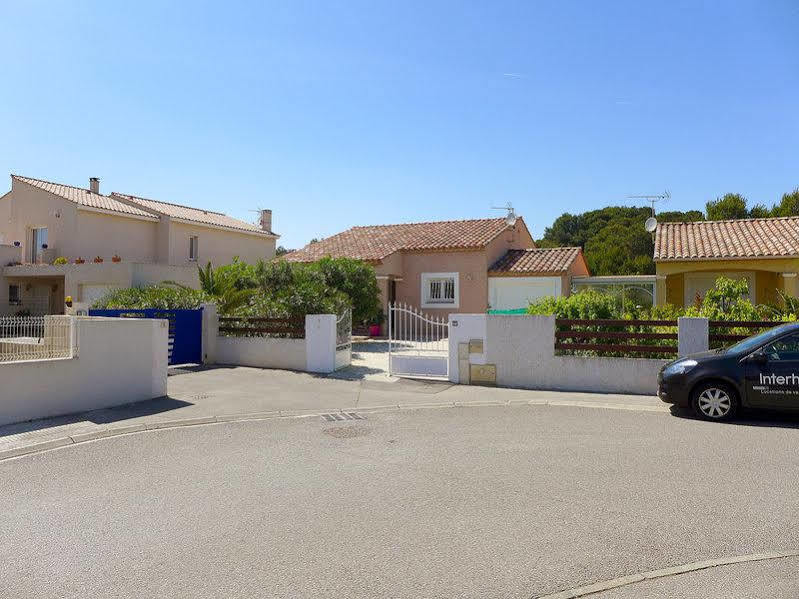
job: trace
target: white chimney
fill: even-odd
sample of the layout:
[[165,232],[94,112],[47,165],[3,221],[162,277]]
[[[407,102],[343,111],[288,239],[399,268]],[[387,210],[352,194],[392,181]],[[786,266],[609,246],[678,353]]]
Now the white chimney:
[[260,223],[262,230],[269,232],[271,232],[272,220],[272,211],[267,209],[268,210],[261,210]]
[[91,177],[89,180],[89,189],[91,193],[100,194],[99,187],[100,182],[99,178],[95,177]]

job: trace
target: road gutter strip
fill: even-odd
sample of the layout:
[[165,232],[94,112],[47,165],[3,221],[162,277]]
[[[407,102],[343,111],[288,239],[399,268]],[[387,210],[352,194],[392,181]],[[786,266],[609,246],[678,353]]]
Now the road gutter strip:
[[634,574],[598,582],[592,584],[545,595],[536,595],[535,599],[574,599],[649,580],[684,574],[720,566],[731,565],[741,563],[781,559],[799,556],[799,551],[786,551],[784,552],[771,552],[738,556],[701,561]]
[[654,412],[669,412],[668,407],[589,402],[577,400],[562,400],[532,399],[530,400],[476,400],[472,402],[438,402],[342,408],[333,408],[326,410],[284,410],[175,419],[100,429],[13,448],[0,451],[0,462],[12,458],[91,441],[123,435],[158,430],[232,422],[286,418],[300,418],[317,417],[324,413],[335,412],[353,412],[377,413],[403,410],[481,407],[536,406],[579,407]]

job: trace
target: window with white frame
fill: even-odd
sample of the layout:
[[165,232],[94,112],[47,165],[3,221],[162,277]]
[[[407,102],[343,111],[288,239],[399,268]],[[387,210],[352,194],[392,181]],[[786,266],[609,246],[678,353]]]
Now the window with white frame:
[[189,239],[189,260],[194,261],[198,261],[198,236],[191,236]]
[[459,280],[458,273],[422,273],[421,278],[421,296],[423,308],[457,308],[459,304]]

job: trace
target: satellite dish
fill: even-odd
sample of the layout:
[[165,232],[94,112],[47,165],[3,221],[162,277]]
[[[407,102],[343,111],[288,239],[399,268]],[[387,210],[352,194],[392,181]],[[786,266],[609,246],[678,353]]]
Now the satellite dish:
[[506,216],[505,221],[508,227],[514,227],[517,221],[517,216],[512,208],[510,208],[507,215]]
[[650,233],[654,232],[657,226],[657,221],[655,217],[649,217],[645,222],[644,226],[646,231]]

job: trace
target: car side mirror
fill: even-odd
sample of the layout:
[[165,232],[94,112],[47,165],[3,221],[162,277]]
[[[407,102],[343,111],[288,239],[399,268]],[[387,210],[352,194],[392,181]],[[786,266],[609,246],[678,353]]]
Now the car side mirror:
[[747,359],[748,362],[756,364],[765,364],[768,360],[768,359],[765,353],[758,351],[749,355]]

